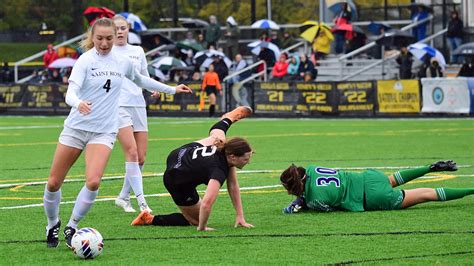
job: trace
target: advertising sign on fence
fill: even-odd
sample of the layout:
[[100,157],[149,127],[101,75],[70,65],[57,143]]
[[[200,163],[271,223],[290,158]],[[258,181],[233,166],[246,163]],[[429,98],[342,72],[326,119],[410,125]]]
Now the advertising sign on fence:
[[374,92],[374,82],[370,81],[362,81],[360,82],[342,82],[336,83],[336,88],[338,97],[338,101],[337,110],[340,114],[357,115],[374,115],[374,105],[375,101]]
[[423,103],[422,112],[433,113],[469,113],[470,109],[470,91],[469,93],[467,78],[422,78],[422,89]]
[[419,84],[418,80],[377,80],[377,89],[378,111],[381,113],[420,113],[420,99]]

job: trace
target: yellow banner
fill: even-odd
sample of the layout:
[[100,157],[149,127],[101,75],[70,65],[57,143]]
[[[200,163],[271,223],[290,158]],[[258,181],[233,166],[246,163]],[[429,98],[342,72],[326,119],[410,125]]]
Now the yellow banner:
[[419,84],[418,80],[378,80],[377,83],[377,96],[378,100],[379,112],[384,113],[416,113],[420,112],[420,99]]

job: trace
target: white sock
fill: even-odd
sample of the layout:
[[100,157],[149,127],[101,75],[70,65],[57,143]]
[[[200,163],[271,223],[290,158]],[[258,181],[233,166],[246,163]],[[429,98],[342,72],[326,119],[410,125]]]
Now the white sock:
[[56,225],[59,220],[59,207],[61,199],[61,189],[55,192],[51,192],[47,190],[47,185],[45,186],[43,202],[44,202],[44,211],[46,215],[48,221],[47,230],[51,229],[54,225]]
[[75,228],[79,227],[78,226],[79,221],[88,213],[92,206],[98,194],[98,190],[94,191],[90,191],[84,184],[84,186],[79,193],[76,199],[75,205],[74,206],[71,217],[67,225],[68,226]]
[[119,195],[119,198],[124,199],[128,199],[130,197],[130,193],[131,189],[130,183],[126,175],[124,177],[124,181],[122,189]]
[[146,201],[144,197],[143,191],[142,176],[138,162],[126,162],[126,173],[125,175],[127,179],[128,179],[137,199],[139,205],[145,204],[146,206]]

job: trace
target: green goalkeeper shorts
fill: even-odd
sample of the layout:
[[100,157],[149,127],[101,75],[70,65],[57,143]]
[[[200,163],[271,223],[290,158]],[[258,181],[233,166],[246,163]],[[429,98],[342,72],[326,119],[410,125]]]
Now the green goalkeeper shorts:
[[365,201],[364,208],[366,211],[379,210],[395,210],[400,209],[404,198],[403,192],[399,189],[394,189],[391,185],[389,179],[385,174],[381,172],[376,170],[370,169],[363,173],[365,181],[364,190]]

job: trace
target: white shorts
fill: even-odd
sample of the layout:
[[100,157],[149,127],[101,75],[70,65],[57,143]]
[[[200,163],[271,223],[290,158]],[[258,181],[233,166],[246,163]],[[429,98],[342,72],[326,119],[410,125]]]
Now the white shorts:
[[113,149],[114,144],[116,140],[116,133],[99,133],[86,131],[77,129],[73,129],[65,126],[59,137],[59,142],[64,145],[82,150],[86,147],[87,144],[100,144],[105,145],[111,149]]
[[120,106],[119,109],[119,129],[125,127],[132,126],[134,132],[148,132],[147,118],[146,107],[132,107]]

